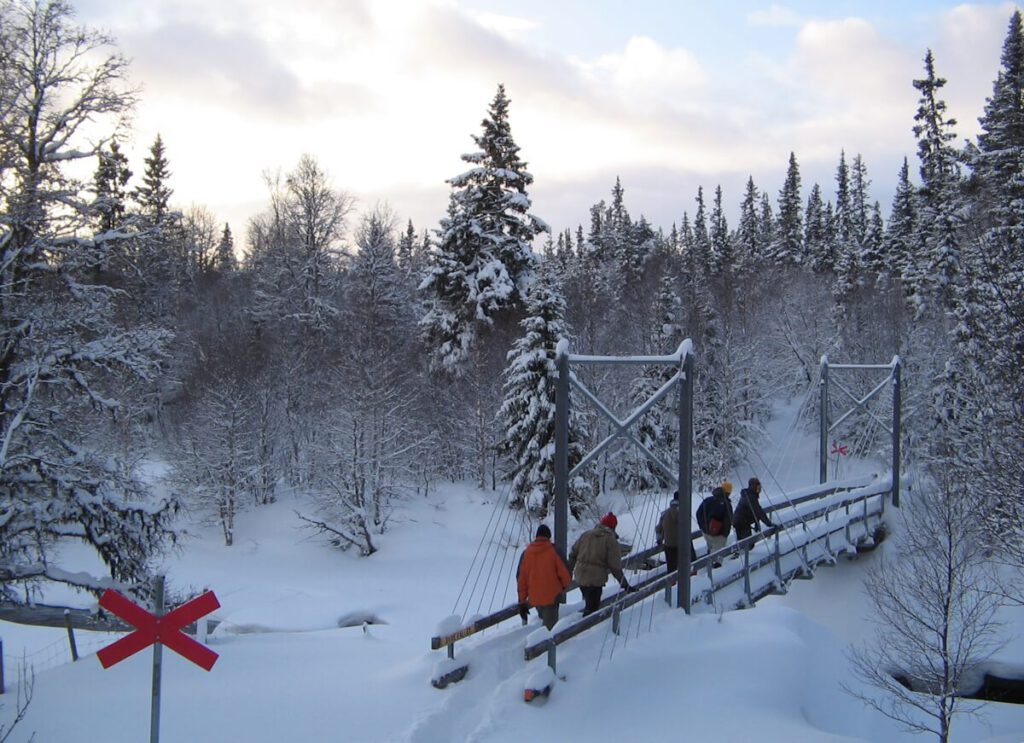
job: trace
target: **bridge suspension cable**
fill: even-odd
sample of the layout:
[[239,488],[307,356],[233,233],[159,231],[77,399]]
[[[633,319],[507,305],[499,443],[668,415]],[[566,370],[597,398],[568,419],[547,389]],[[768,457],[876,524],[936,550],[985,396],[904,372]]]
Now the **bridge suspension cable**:
[[[499,496],[495,490],[495,501],[485,528],[452,609],[452,613],[465,617],[474,611],[473,602],[477,601],[475,612],[480,613],[483,609],[490,588],[490,598],[489,609],[493,609],[500,589],[504,587],[506,591],[514,584],[515,552],[523,543],[524,535],[528,538],[530,531],[530,522],[527,509],[513,509],[509,502],[512,486],[510,481]],[[458,610],[466,598],[463,611]],[[500,580],[505,575],[505,581]]]

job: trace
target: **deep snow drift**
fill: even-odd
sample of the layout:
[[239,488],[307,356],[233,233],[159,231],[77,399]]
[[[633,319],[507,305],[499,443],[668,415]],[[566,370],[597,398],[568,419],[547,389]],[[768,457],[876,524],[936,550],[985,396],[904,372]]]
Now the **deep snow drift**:
[[[455,645],[456,659],[471,661],[467,679],[439,691],[429,681],[446,654],[430,650],[430,636],[452,608],[499,493],[481,492],[466,486],[445,486],[432,495],[402,504],[374,556],[363,559],[309,539],[294,512],[307,504],[295,497],[241,515],[235,547],[224,548],[217,529],[192,525],[182,553],[166,560],[169,590],[186,593],[212,588],[222,603],[210,645],[221,657],[209,674],[165,648],[161,735],[163,741],[244,741],[252,743],[413,741],[419,743],[453,741],[602,740],[831,741],[919,741],[842,691],[842,683],[855,686],[845,651],[869,631],[861,585],[864,564],[880,558],[889,542],[874,553],[818,571],[814,580],[795,583],[787,596],[767,598],[752,610],[715,613],[711,607],[690,616],[656,598],[623,614],[621,635],[612,635],[608,622],[558,648],[558,678],[550,697],[524,704],[523,687],[545,660],[524,663],[521,651],[529,635],[545,631],[534,614],[527,628],[514,619]],[[8,722],[14,709],[17,660],[22,654],[36,666],[35,693],[28,715],[9,740],[22,742],[35,732],[38,743],[103,740],[109,743],[135,743],[149,735],[151,651],[146,650],[104,671],[92,653],[69,664],[65,632],[0,623],[8,691],[1,699],[0,724]],[[1024,706],[987,704],[984,719],[956,719],[953,741],[1008,743],[1024,741]],[[80,652],[91,653],[113,639],[77,632]],[[620,515],[620,533],[633,534],[637,526],[622,503],[609,503]],[[1019,662],[1024,644],[1013,637],[999,659]],[[582,605],[578,592],[572,592],[562,617]],[[765,504],[778,495],[778,488],[765,481]],[[494,597],[499,607],[515,600],[510,592]],[[1007,616],[1010,632],[1020,626],[1019,613]],[[76,596],[77,605],[89,605],[89,597]]]

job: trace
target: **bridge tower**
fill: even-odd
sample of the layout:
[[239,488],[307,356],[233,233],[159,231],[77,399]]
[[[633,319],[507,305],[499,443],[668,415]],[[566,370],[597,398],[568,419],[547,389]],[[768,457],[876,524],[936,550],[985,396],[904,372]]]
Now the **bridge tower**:
[[[625,438],[653,463],[678,492],[680,513],[687,516],[678,520],[679,555],[677,581],[677,606],[690,613],[690,550],[683,547],[691,540],[692,485],[693,403],[694,359],[692,341],[685,339],[674,354],[667,356],[590,356],[570,354],[568,340],[562,339],[556,350],[557,384],[556,388],[554,541],[561,554],[567,555],[568,515],[568,482],[619,438]],[[677,368],[677,372],[643,403],[621,420],[573,374],[573,366],[596,365],[600,364],[660,365]],[[670,465],[643,445],[630,429],[641,419],[644,414],[673,391],[676,395],[678,427],[678,460]],[[613,432],[589,451],[570,470],[568,459],[568,430],[572,388],[579,392],[612,424]]]
[[[891,435],[892,445],[891,471],[892,481],[892,505],[899,508],[900,490],[901,432],[901,376],[902,362],[899,356],[894,356],[889,364],[831,364],[826,354],[821,357],[820,390],[819,463],[819,483],[825,483],[828,478],[828,445],[829,435],[855,412],[863,411]],[[867,394],[859,397],[851,391],[847,385],[832,377],[834,373],[865,371],[885,371],[885,377]],[[890,383],[892,387],[892,402],[891,425],[880,419],[867,406],[868,402],[881,394]],[[852,401],[852,406],[838,416],[835,421],[830,421],[829,410],[830,400],[830,387],[835,387]]]

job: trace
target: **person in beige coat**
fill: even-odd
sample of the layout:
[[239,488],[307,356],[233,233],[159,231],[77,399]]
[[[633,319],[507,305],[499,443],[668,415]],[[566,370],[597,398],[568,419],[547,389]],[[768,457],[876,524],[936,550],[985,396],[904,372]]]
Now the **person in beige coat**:
[[571,549],[569,563],[574,573],[574,579],[582,594],[585,602],[583,616],[593,613],[600,605],[603,588],[610,574],[616,578],[624,591],[633,591],[622,571],[620,547],[616,533],[617,517],[610,511],[602,518],[597,526],[581,535]]

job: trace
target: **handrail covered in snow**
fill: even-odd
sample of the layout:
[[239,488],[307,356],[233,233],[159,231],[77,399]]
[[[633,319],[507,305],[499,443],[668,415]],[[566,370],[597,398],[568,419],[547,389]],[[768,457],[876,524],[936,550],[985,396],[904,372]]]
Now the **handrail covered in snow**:
[[[777,525],[694,561],[692,565],[698,572],[705,569],[709,585],[691,598],[692,604],[713,603],[717,595],[742,581],[742,592],[734,608],[749,606],[770,593],[784,593],[787,582],[796,577],[809,577],[814,567],[822,563],[834,564],[836,556],[878,536],[883,527],[882,520],[885,510],[885,498],[891,493],[891,482],[887,479],[864,485],[862,479],[841,484],[827,482],[787,504],[765,509],[787,517]],[[670,590],[676,583],[678,573],[661,573],[637,583],[635,592],[614,594],[603,601],[599,610],[524,648],[524,657],[528,661],[547,653],[549,666],[555,667],[557,646],[588,629],[609,619],[613,620],[613,631],[617,633],[619,616],[622,611],[664,590],[666,599],[670,601]],[[742,570],[728,570],[724,561],[731,556],[743,557]],[[711,568],[714,562],[722,563],[725,575],[716,581]],[[799,507],[813,501],[825,501],[821,506],[805,511]],[[830,520],[830,516],[841,510],[845,518]],[[844,537],[833,544],[833,538],[841,532]],[[871,517],[877,517],[878,521],[872,529]]]
[[[814,501],[819,501],[842,491],[846,492],[868,486],[875,480],[875,476],[870,475],[845,480],[813,485],[796,491],[783,503],[766,505],[764,510],[769,514],[780,514],[792,510],[796,523],[815,517],[810,514],[798,513],[800,505]],[[431,637],[431,649],[449,648],[449,657],[454,657],[453,647],[455,643],[519,615],[519,603],[513,603],[484,617],[476,618],[456,631]],[[655,545],[623,557],[623,570],[642,569],[655,556],[662,552],[662,547]],[[771,532],[760,532],[740,544],[752,545]],[[600,610],[585,618],[588,620],[602,613],[606,604],[611,604],[616,597],[612,596],[605,599]],[[700,569],[709,564],[705,556],[692,563],[692,567]],[[695,530],[690,534],[693,541],[703,539],[700,530]],[[646,587],[651,581],[646,580],[637,585]],[[674,576],[672,582],[661,587],[667,588],[674,584]],[[632,597],[638,596],[643,592],[638,590]],[[573,582],[567,591],[576,587]],[[593,625],[589,623],[583,629]],[[723,552],[731,551],[728,547]]]

